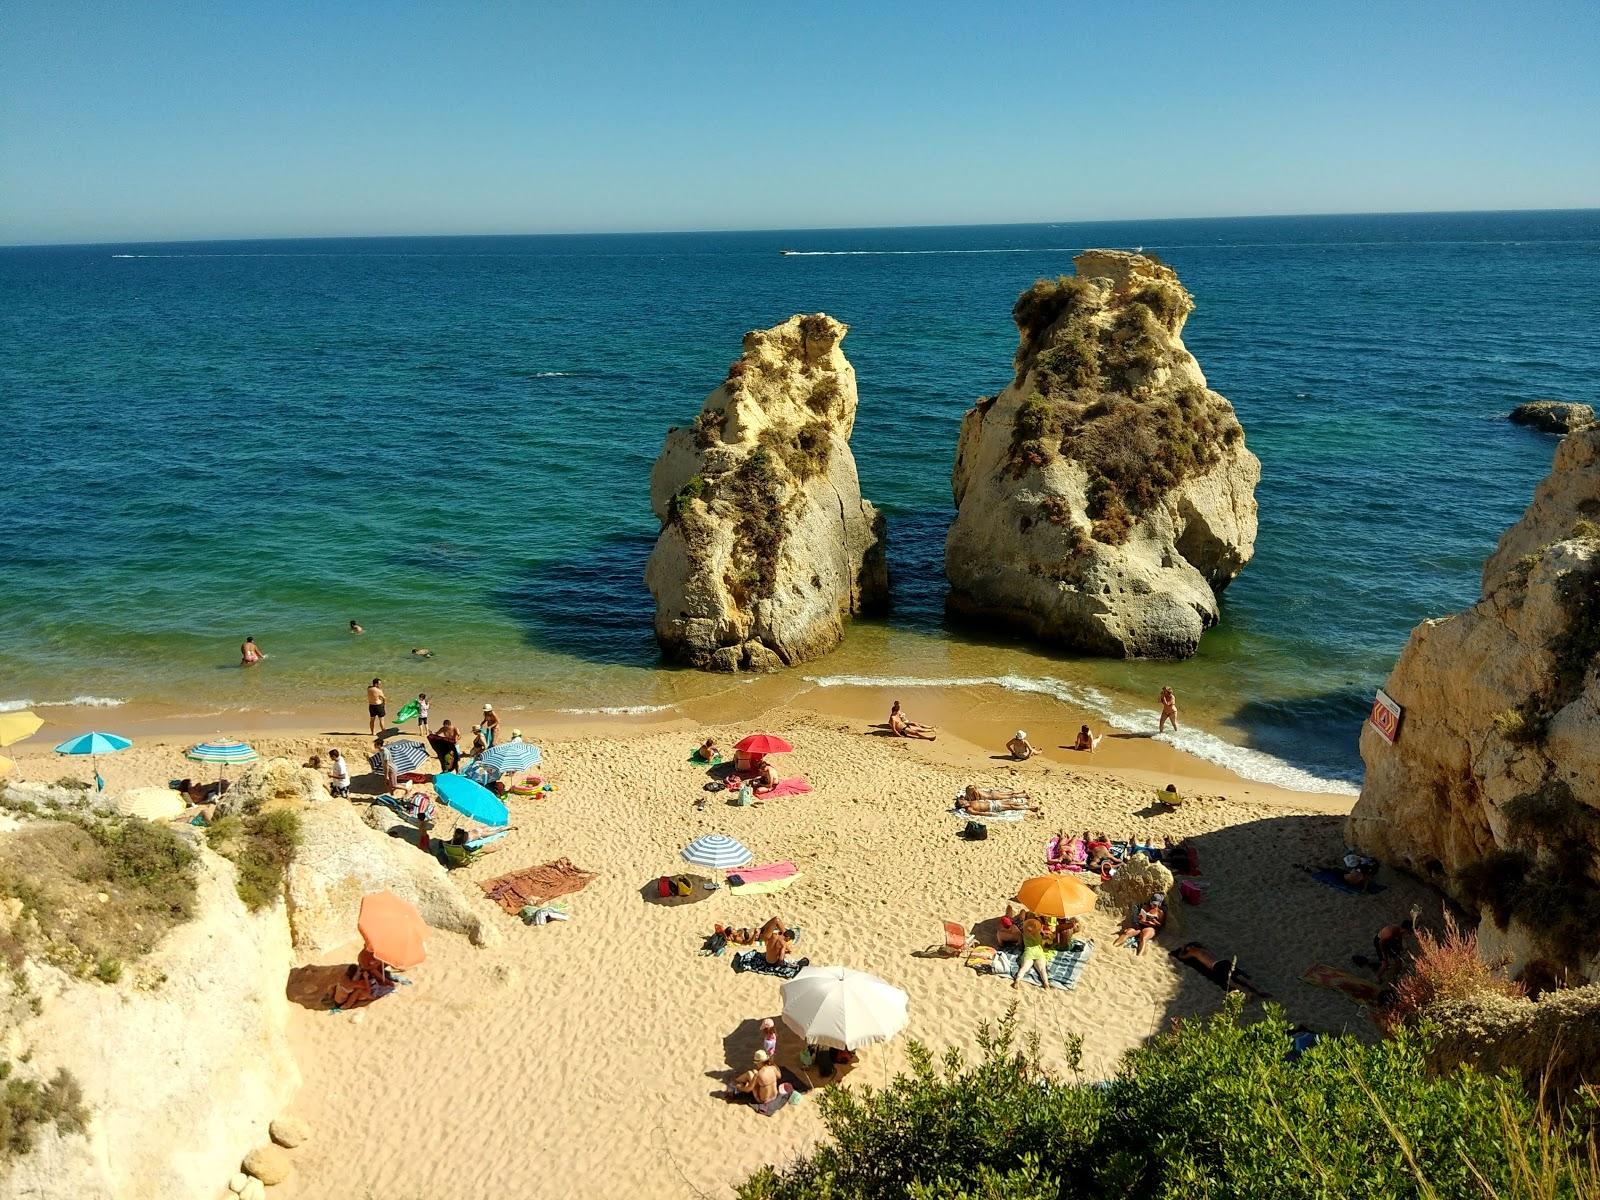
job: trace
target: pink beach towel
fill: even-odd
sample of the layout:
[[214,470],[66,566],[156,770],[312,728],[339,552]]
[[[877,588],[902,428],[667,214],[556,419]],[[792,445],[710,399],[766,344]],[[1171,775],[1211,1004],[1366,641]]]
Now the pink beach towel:
[[1060,852],[1059,838],[1052,838],[1046,847],[1046,866],[1051,872],[1072,871],[1082,871],[1087,863],[1087,849],[1082,837],[1075,837],[1068,843],[1065,854],[1060,856],[1060,861],[1052,861]]
[[763,883],[791,877],[799,873],[793,861],[785,861],[779,863],[743,868],[730,873],[729,877],[730,881],[736,877],[743,883]]
[[757,797],[763,799],[783,798],[789,796],[805,794],[811,792],[811,785],[802,777],[797,776],[781,780],[772,788],[766,791],[756,791]]

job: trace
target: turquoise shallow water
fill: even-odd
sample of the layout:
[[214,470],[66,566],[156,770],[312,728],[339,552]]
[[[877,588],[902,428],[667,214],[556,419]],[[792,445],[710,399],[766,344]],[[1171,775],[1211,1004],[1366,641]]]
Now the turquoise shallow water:
[[[1513,403],[1543,395],[1593,401],[1600,350],[1600,212],[1259,219],[1007,227],[641,236],[330,240],[0,250],[0,407],[9,451],[0,489],[0,705],[86,696],[254,709],[351,700],[374,673],[422,689],[513,697],[531,707],[614,708],[672,704],[725,684],[660,666],[640,572],[654,533],[647,478],[666,426],[690,419],[749,329],[820,308],[846,321],[862,399],[854,445],[866,492],[889,512],[896,611],[802,674],[822,680],[984,678],[1124,713],[1169,679],[1213,741],[1191,747],[1225,760],[1243,746],[1322,778],[1355,778],[1354,733],[1367,701],[1416,621],[1472,601],[1481,561],[1547,469],[1554,442],[1503,421]],[[1185,336],[1213,386],[1233,401],[1264,467],[1258,556],[1227,595],[1223,623],[1189,664],[1099,663],[1037,652],[988,631],[946,623],[940,555],[951,512],[948,476],[960,413],[1005,382],[1015,341],[1009,305],[1035,276],[1069,271],[1073,250],[1100,245],[1152,248],[1177,268],[1199,303]],[[236,645],[253,633],[272,656],[260,671],[238,672]],[[358,640],[343,631],[352,616],[370,631]]]

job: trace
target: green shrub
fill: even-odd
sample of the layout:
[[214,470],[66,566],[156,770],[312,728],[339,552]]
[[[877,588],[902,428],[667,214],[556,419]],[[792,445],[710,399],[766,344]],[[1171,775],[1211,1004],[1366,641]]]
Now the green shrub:
[[708,449],[717,444],[722,438],[725,417],[725,413],[704,408],[697,416],[691,426],[696,446],[700,449]]
[[162,908],[173,917],[185,919],[193,914],[195,851],[167,827],[142,820],[132,820],[89,824],[86,830],[104,852],[104,877],[111,882],[128,885],[144,894],[149,904]]
[[1131,295],[1130,301],[1147,307],[1162,325],[1169,329],[1173,328],[1181,317],[1185,315],[1187,307],[1181,288],[1151,283],[1140,288]]
[[841,386],[835,373],[830,372],[821,375],[817,378],[807,398],[807,404],[809,408],[820,415],[828,413],[840,396]]
[[705,495],[707,487],[705,478],[698,474],[693,476],[674,494],[669,505],[669,519],[680,519],[688,512],[693,501],[701,498]]
[[1462,1070],[1432,1078],[1425,1061],[1423,1039],[1408,1031],[1374,1046],[1330,1034],[1291,1064],[1288,1025],[1274,1008],[1254,1024],[1241,1024],[1242,999],[1233,995],[1214,1019],[1185,1021],[1125,1056],[1116,1080],[1100,1088],[1050,1076],[1040,1065],[1035,1047],[1016,1048],[1010,1015],[996,1034],[980,1028],[981,1060],[971,1065],[952,1052],[937,1068],[926,1049],[910,1051],[911,1070],[880,1090],[829,1088],[819,1101],[828,1138],[812,1152],[781,1171],[765,1167],[738,1190],[741,1200],[834,1200],[1056,1198],[1159,1200],[1333,1200],[1346,1197],[1441,1200],[1592,1195],[1600,1176],[1581,1156],[1579,1132],[1541,1119],[1518,1082]]
[[1034,342],[1062,317],[1070,312],[1081,311],[1092,302],[1093,287],[1088,281],[1074,276],[1061,276],[1053,281],[1041,278],[1019,296],[1012,310],[1013,319],[1026,344]]
[[33,1148],[36,1127],[52,1123],[62,1134],[83,1133],[90,1115],[83,1104],[82,1090],[75,1078],[63,1068],[50,1081],[43,1084],[14,1077],[12,1063],[0,1060],[0,1162],[25,1155]]
[[1054,339],[1049,347],[1038,354],[1034,360],[1038,384],[1047,396],[1075,389],[1095,387],[1100,381],[1101,366],[1098,344],[1092,333],[1080,326],[1064,331]]
[[761,447],[751,453],[719,482],[719,492],[734,508],[737,516],[734,528],[735,551],[727,583],[735,602],[743,606],[757,599],[770,598],[776,585],[776,572],[784,538],[785,489],[776,474],[777,463],[769,449]]
[[286,874],[300,843],[301,827],[299,814],[291,809],[275,809],[242,817],[229,816],[215,822],[207,829],[207,839],[212,848],[233,862],[237,869],[237,893],[250,911],[274,905],[282,895]]
[[1019,478],[1031,469],[1042,467],[1054,459],[1060,450],[1061,418],[1060,407],[1036,391],[1019,406],[1013,426],[1009,463],[1012,474]]

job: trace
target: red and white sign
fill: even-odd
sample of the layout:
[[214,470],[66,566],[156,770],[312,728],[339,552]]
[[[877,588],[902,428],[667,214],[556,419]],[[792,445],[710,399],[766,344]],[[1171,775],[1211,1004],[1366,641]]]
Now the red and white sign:
[[1395,743],[1398,739],[1404,709],[1382,689],[1378,689],[1369,716],[1369,722],[1389,743]]

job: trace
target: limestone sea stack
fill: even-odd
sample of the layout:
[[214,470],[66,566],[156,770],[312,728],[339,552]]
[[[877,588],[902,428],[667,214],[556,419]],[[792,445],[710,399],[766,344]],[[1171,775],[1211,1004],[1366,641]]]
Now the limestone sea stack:
[[821,313],[795,316],[771,329],[748,332],[725,381],[709,394],[691,427],[670,430],[651,476],[651,502],[662,528],[646,568],[646,581],[656,602],[655,632],[666,656],[704,670],[771,670],[820,657],[839,644],[847,617],[883,607],[888,597],[883,518],[863,496],[849,443],[857,408],[856,374],[839,347],[848,327]]
[[1360,738],[1366,781],[1351,818],[1352,840],[1380,857],[1428,878],[1480,915],[1480,942],[1490,957],[1505,957],[1530,980],[1544,984],[1579,976],[1600,979],[1600,597],[1600,424],[1570,433],[1557,448],[1552,473],[1540,484],[1525,515],[1505,533],[1483,569],[1482,598],[1465,612],[1421,623],[1412,633],[1384,689],[1404,710],[1394,745],[1369,725]]
[[952,482],[958,514],[946,543],[951,608],[1020,628],[1042,640],[1082,652],[1118,657],[1184,658],[1195,654],[1203,631],[1218,620],[1218,595],[1251,558],[1258,524],[1254,489],[1261,471],[1228,401],[1212,390],[1179,336],[1195,304],[1170,267],[1141,254],[1096,249],[1075,257],[1076,276],[1039,281],[1019,298],[1012,312],[1020,334],[1012,383],[996,396],[980,400],[963,418]]

